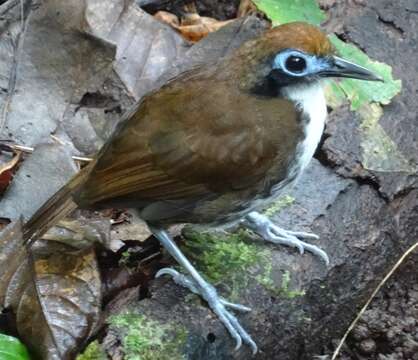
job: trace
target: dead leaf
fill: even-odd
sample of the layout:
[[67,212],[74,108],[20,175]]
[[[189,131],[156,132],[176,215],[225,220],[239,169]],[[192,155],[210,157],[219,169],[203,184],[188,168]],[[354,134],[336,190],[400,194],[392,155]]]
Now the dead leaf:
[[27,253],[26,249],[23,245],[22,238],[22,220],[20,219],[15,222],[8,225],[0,234],[0,307],[5,303],[5,296],[11,279],[14,275],[19,267],[27,257]]
[[33,154],[28,157],[19,168],[14,177],[13,181],[8,188],[0,202],[0,217],[8,218],[14,220],[22,216],[27,219],[56,191],[62,186],[76,173],[78,169],[72,158],[67,148],[60,145],[53,144],[45,144],[36,148]]
[[95,243],[99,243],[107,248],[111,248],[110,229],[110,223],[109,219],[98,219],[90,217],[88,219],[80,215],[73,219],[62,219],[57,225],[50,229],[42,237],[43,240],[50,240],[62,243],[78,249],[84,249],[89,247]]
[[86,7],[85,18],[86,22],[85,29],[100,38],[117,45],[116,60],[113,65],[116,72],[128,90],[131,96],[137,100],[155,87],[159,78],[171,65],[174,61],[182,56],[188,45],[176,31],[156,20],[136,5],[135,0],[86,0]]
[[214,32],[218,30],[229,23],[234,20],[219,21],[215,19],[207,17],[201,17],[197,14],[190,14],[185,17],[181,22],[181,24],[178,30],[179,30],[183,37],[192,42],[196,42],[207,36],[209,33]]
[[253,0],[241,0],[238,11],[237,16],[238,18],[247,16],[250,14],[256,13],[257,12],[257,8],[252,1]]
[[120,241],[133,240],[137,241],[142,242],[149,238],[151,234],[147,225],[136,213],[132,213],[128,221],[118,224],[113,224],[111,231],[111,239],[114,241],[118,240]]
[[154,16],[156,19],[169,25],[175,29],[187,40],[192,42],[196,42],[207,36],[209,33],[214,32],[218,30],[232,21],[233,20],[221,21],[207,17],[202,17],[195,13],[191,13],[187,14],[182,18],[180,24],[176,15],[163,11],[158,11]]
[[[6,44],[0,48],[0,69],[9,69],[3,73],[6,79],[14,78],[15,82],[9,80],[6,87],[9,96],[2,105],[8,107],[4,120],[4,129],[0,129],[0,138],[12,139],[18,144],[32,146],[48,139],[50,133],[54,132],[62,119],[69,103],[78,103],[84,94],[102,84],[106,76],[110,73],[115,51],[113,46],[80,31],[84,16],[83,0],[45,0],[34,6],[29,6],[24,35],[20,37],[21,22],[19,10],[20,6],[16,7],[17,15],[10,27],[0,31],[11,34],[3,39],[3,34],[0,35]],[[18,39],[22,39],[18,46],[14,45]],[[14,74],[10,69],[15,69]]]
[[4,164],[0,165],[0,194],[2,194],[6,189],[9,185],[13,177],[13,174],[16,166],[21,158],[21,152],[16,152],[13,158],[9,161]]
[[21,228],[22,222],[20,220],[9,225],[0,235],[0,299],[2,307],[12,309],[16,316],[17,329],[20,337],[30,349],[42,359],[72,359],[77,351],[93,333],[99,320],[101,305],[101,283],[95,253],[92,248],[86,249],[80,251],[63,244],[48,242],[48,247],[41,243],[32,250],[27,250],[22,243]]
[[154,14],[154,18],[162,22],[167,24],[176,29],[180,26],[180,22],[178,18],[175,14],[170,13],[166,11],[158,11],[158,12]]

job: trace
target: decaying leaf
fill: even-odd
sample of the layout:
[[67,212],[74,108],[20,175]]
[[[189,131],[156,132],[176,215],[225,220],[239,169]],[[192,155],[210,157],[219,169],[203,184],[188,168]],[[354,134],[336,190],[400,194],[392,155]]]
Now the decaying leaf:
[[154,14],[154,18],[157,19],[157,20],[167,24],[176,29],[180,26],[180,22],[179,18],[176,15],[166,11],[158,11],[158,12]]
[[64,146],[53,144],[44,144],[37,147],[33,154],[26,159],[19,168],[14,177],[13,181],[8,188],[0,202],[0,217],[9,218],[13,220],[18,219],[21,215],[26,220],[56,191],[62,186],[76,173],[78,169],[72,158],[68,149]]
[[128,90],[131,96],[137,100],[156,85],[156,81],[169,67],[186,50],[187,44],[176,31],[156,20],[137,6],[134,0],[85,0],[85,27],[86,31],[93,33],[97,37],[116,44],[117,48],[116,58],[113,66],[116,72]]
[[73,219],[63,219],[54,227],[48,230],[48,232],[42,236],[42,239],[56,241],[78,249],[84,249],[89,247],[95,243],[99,243],[107,248],[111,248],[110,231],[110,223],[109,219],[95,218],[86,218],[80,215]]
[[257,9],[252,0],[241,0],[237,14],[237,16],[238,18],[246,16],[252,13],[256,12]]
[[187,40],[192,42],[196,42],[207,36],[210,33],[218,30],[232,21],[233,20],[221,21],[208,17],[201,16],[196,13],[187,14],[179,21],[175,15],[168,13],[164,11],[159,11],[153,16],[157,19],[161,21],[166,23],[174,28]]
[[[16,80],[8,82],[13,85],[13,89],[5,87],[11,95],[7,100],[7,113],[3,120],[4,126],[0,130],[0,137],[14,140],[17,144],[32,146],[48,139],[50,133],[54,132],[65,114],[68,104],[78,102],[84,93],[93,89],[104,81],[105,76],[110,73],[115,48],[79,30],[84,17],[84,7],[80,1],[54,0],[45,0],[34,6],[26,6],[28,13],[24,32],[20,44],[16,49],[15,42],[20,37],[21,22],[19,10],[14,23],[10,25],[12,36],[4,39],[11,44],[0,48],[0,69],[8,69],[3,73],[6,79],[12,78]],[[7,28],[0,32],[10,32]]]
[[0,234],[0,304],[3,308],[5,301],[6,292],[8,291],[9,284],[12,278],[21,264],[24,262],[28,255],[27,251],[22,242],[22,220],[20,219],[15,222],[8,225]]
[[95,254],[93,249],[76,250],[63,244],[48,242],[48,247],[41,243],[36,245],[33,250],[28,250],[22,245],[21,228],[21,221],[17,221],[6,228],[0,235],[0,298],[2,307],[12,309],[16,316],[17,329],[21,338],[30,349],[42,359],[69,359],[94,331],[99,319],[101,304],[101,284]]
[[6,189],[9,185],[12,179],[14,170],[19,161],[21,157],[21,152],[16,152],[12,159],[4,164],[0,164],[0,194],[2,194]]

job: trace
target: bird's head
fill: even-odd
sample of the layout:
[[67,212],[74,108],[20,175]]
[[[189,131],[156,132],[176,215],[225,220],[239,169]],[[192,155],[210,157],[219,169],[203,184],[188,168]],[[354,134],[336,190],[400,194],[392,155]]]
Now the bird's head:
[[261,93],[270,91],[274,88],[278,88],[295,84],[308,84],[329,77],[341,77],[373,81],[383,81],[380,77],[363,67],[336,56],[334,48],[325,33],[315,26],[302,22],[293,22],[276,27],[264,33],[261,37],[247,42],[232,56],[240,65],[241,70],[239,76],[241,86]]

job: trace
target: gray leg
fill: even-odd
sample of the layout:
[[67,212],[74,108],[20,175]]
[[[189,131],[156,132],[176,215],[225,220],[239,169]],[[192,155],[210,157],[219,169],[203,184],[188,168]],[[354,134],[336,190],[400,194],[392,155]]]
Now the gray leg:
[[202,277],[184,255],[171,238],[166,231],[156,228],[150,226],[151,231],[158,239],[163,246],[190,275],[190,278],[185,276],[170,268],[161,269],[157,274],[157,277],[166,274],[172,276],[175,282],[183,286],[188,288],[193,292],[198,294],[205,299],[212,310],[219,318],[230,334],[236,341],[236,349],[240,348],[242,342],[248,344],[251,348],[254,354],[257,352],[257,346],[248,333],[242,328],[237,319],[226,307],[240,311],[249,311],[250,309],[241,305],[231,303],[221,298],[214,287],[206,281]]
[[273,223],[268,217],[257,212],[250,212],[245,218],[243,222],[244,225],[258,234],[265,240],[273,243],[285,245],[297,248],[302,255],[305,249],[307,250],[323,259],[327,266],[329,265],[329,258],[325,251],[314,245],[312,245],[301,240],[302,239],[318,239],[319,237],[314,234],[302,232],[295,232],[282,229]]

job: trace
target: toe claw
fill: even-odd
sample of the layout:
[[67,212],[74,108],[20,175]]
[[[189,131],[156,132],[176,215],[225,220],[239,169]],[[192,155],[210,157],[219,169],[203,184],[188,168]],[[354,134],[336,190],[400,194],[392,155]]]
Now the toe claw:
[[240,337],[238,338],[240,339],[237,339],[236,345],[234,349],[234,351],[237,351],[242,345],[242,341]]
[[156,273],[155,278],[158,278],[162,276],[163,275],[169,275],[173,277],[173,278],[178,276],[181,274],[174,269],[172,268],[162,268]]
[[304,254],[304,248],[302,244],[298,241],[295,241],[295,245],[298,249],[301,256],[302,255]]
[[267,241],[277,244],[282,244],[288,246],[295,247],[302,256],[306,250],[321,258],[325,263],[328,266],[330,262],[328,256],[325,251],[314,245],[302,241],[302,239],[319,239],[318,235],[312,233],[289,231],[281,228],[273,223],[268,217],[257,212],[251,212],[246,217],[245,225],[258,234],[262,238]]

